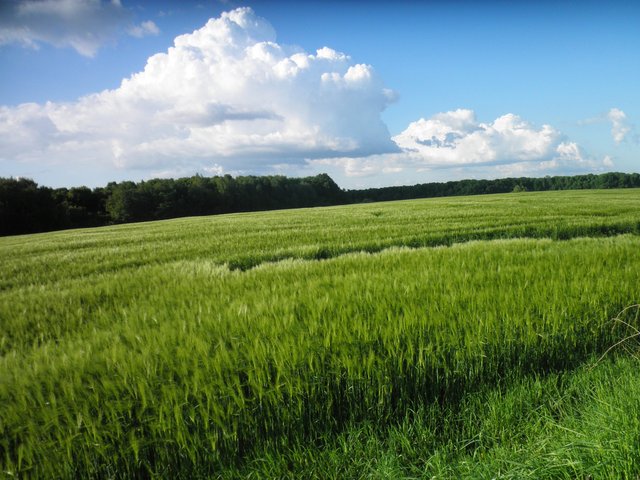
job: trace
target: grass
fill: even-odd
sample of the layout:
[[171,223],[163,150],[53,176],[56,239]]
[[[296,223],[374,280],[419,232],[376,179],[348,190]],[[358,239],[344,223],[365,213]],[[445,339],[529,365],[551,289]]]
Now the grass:
[[403,246],[415,248],[450,244],[473,240],[486,240],[506,238],[543,238],[566,239],[581,236],[604,236],[640,232],[640,196],[637,189],[616,190],[540,192],[432,199],[201,217],[123,225],[94,229],[76,230],[0,238],[0,255],[3,260],[0,290],[119,271],[180,260],[204,260],[236,269],[247,269],[260,264],[289,258],[320,259],[358,251],[377,252],[393,246]]
[[[198,218],[0,239],[0,403],[0,462],[5,473],[45,478],[168,477],[174,478],[289,477],[449,478],[453,477],[614,478],[613,471],[632,478],[639,473],[636,360],[611,351],[596,368],[584,368],[630,331],[611,319],[640,298],[640,193],[636,190],[593,192],[559,192],[429,200]],[[628,309],[619,319],[637,329],[637,309]],[[601,428],[610,418],[620,422],[615,428]]]
[[390,428],[382,429],[372,422],[353,425],[319,447],[302,443],[278,456],[269,451],[261,451],[241,468],[226,471],[222,478],[317,478],[330,479],[353,478],[388,479],[450,478],[505,479],[565,479],[588,478],[607,479],[636,478],[640,465],[638,454],[638,439],[640,435],[640,375],[636,358],[610,358],[595,365],[595,357],[574,370],[540,376],[533,375],[508,381],[508,388],[487,385],[479,391],[465,394],[460,403],[446,406],[431,404],[410,412]]

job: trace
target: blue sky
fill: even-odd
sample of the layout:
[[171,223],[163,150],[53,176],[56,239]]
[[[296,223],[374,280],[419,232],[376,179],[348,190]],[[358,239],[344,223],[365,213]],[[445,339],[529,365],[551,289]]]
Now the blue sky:
[[640,93],[640,5],[636,2],[266,2],[206,2],[62,0],[0,1],[0,176],[25,176],[49,186],[102,185],[114,180],[220,174],[282,174],[296,176],[327,172],[344,188],[391,185],[468,178],[489,178],[640,170]]

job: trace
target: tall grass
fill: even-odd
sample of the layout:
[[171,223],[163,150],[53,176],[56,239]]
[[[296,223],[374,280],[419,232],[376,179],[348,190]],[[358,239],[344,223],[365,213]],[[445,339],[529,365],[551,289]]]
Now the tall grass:
[[381,428],[374,422],[353,423],[343,432],[329,439],[320,447],[302,443],[280,453],[267,449],[260,451],[244,465],[221,472],[221,478],[278,478],[282,479],[317,478],[327,479],[362,478],[391,479],[454,478],[489,479],[607,479],[636,478],[640,468],[637,439],[640,435],[640,373],[637,359],[627,356],[606,358],[598,363],[593,356],[585,365],[574,370],[512,379],[508,388],[487,384],[479,391],[467,393],[457,405],[429,404],[409,412],[389,428]]
[[418,247],[444,245],[465,241],[523,237],[565,239],[581,236],[606,236],[624,233],[640,233],[640,194],[638,189],[619,190],[542,192],[417,200],[346,206],[214,216],[132,224],[110,227],[0,238],[0,290],[83,278],[93,274],[108,273],[179,260],[204,260],[238,269],[250,268],[262,263],[290,258],[321,259],[358,251],[376,252],[394,246]]
[[[640,239],[632,234],[607,238],[578,238],[564,242],[528,239],[483,241],[426,249],[395,248],[376,254],[354,253],[319,262],[300,259],[264,264],[247,271],[227,269],[216,257],[191,259],[174,252],[179,259],[110,270],[87,268],[82,275],[74,274],[82,267],[71,264],[68,278],[43,268],[37,282],[6,288],[0,295],[3,355],[0,361],[0,411],[2,471],[41,477],[205,477],[223,475],[227,468],[238,468],[257,451],[286,452],[302,444],[321,446],[354,425],[373,422],[381,428],[392,428],[409,413],[432,404],[444,406],[462,403],[466,395],[519,375],[560,371],[574,367],[619,339],[608,320],[640,296]],[[197,238],[184,245],[173,244],[173,249],[188,251]],[[106,230],[105,249],[111,244],[113,230]],[[100,243],[91,247],[102,260]]]

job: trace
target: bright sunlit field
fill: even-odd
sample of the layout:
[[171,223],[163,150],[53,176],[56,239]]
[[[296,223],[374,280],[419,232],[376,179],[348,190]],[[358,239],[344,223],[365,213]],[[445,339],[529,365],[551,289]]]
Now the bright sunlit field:
[[435,199],[191,218],[6,238],[0,239],[0,459],[3,475],[48,478],[245,478],[457,478],[633,478],[640,473],[640,365],[629,341],[604,354],[615,343],[637,332],[640,295],[640,190],[542,192]]

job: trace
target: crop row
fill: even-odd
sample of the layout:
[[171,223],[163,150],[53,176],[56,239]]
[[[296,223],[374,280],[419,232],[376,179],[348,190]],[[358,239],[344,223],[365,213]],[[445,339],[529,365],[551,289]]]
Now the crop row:
[[246,269],[267,262],[289,258],[322,259],[359,251],[375,252],[395,246],[420,247],[451,244],[464,241],[522,237],[565,239],[583,236],[605,236],[623,233],[640,233],[640,192],[636,189],[621,190],[541,192],[418,200],[334,207],[177,219],[168,221],[123,225],[99,229],[70,231],[14,237],[0,238],[0,291],[28,286],[78,279],[91,280],[90,276],[148,265],[178,261],[210,261],[233,268]]
[[633,234],[606,238],[582,238],[561,242],[545,239],[482,241],[428,249],[395,248],[377,254],[353,253],[321,262],[294,260],[263,264],[246,272],[224,268],[215,257],[210,260],[185,258],[55,280],[44,268],[43,282],[5,290],[0,295],[3,355],[0,361],[0,450],[3,470],[52,477],[171,475],[215,475],[218,468],[241,461],[256,448],[286,449],[296,442],[318,442],[354,423],[367,420],[389,426],[409,411],[431,402],[455,403],[462,395],[514,373],[547,372],[570,368],[619,339],[623,333],[609,321],[619,311],[640,299],[640,239]]

